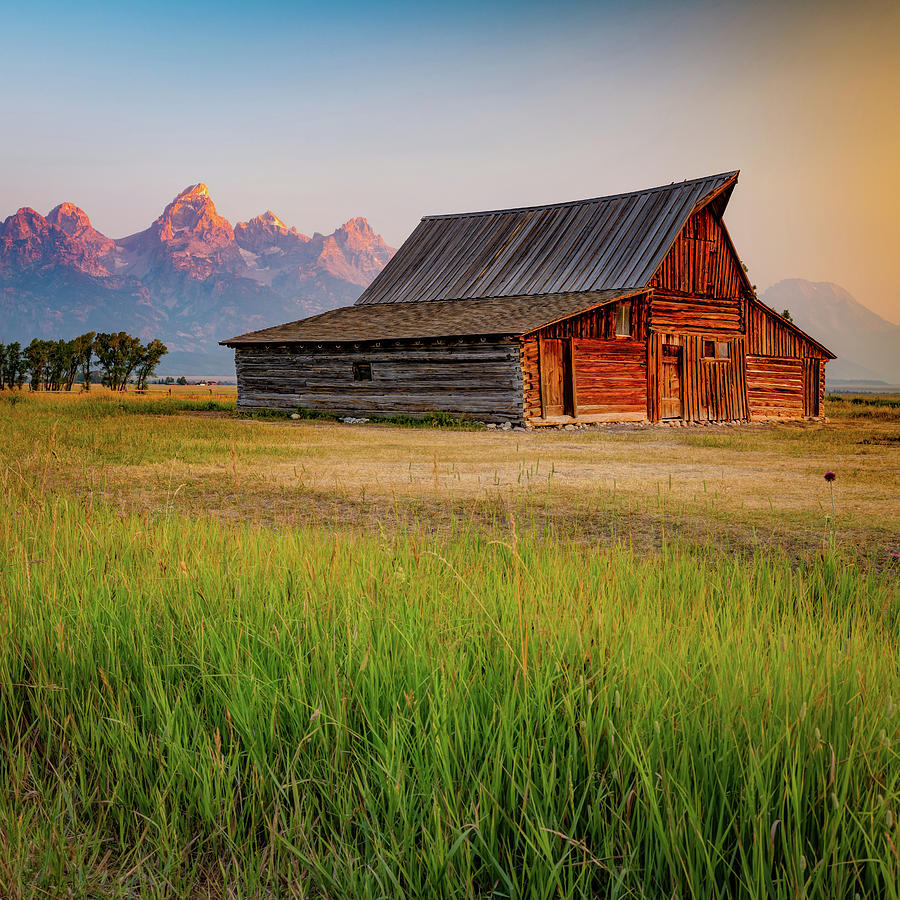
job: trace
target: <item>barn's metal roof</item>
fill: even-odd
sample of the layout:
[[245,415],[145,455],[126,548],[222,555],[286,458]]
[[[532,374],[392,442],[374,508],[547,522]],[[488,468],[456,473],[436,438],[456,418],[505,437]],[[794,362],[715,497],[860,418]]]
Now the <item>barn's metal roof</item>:
[[572,202],[522,208],[425,217],[356,303],[362,305],[425,301],[510,297],[642,288],[647,284],[692,212],[708,203],[715,203],[717,214],[722,212],[739,175],[736,171],[629,193]]
[[447,338],[463,336],[522,335],[585,310],[632,295],[637,292],[620,290],[463,300],[440,300],[418,303],[367,304],[344,307],[301,320],[248,333],[220,342],[228,346],[289,343],[337,343],[408,339]]

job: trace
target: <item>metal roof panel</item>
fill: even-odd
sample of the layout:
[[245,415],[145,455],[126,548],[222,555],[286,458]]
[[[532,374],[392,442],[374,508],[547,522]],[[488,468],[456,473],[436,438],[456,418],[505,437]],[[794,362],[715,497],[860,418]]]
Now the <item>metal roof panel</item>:
[[724,204],[739,173],[731,172],[649,189],[587,200],[511,209],[425,217],[379,275],[357,300],[358,305],[610,290],[642,287],[647,284],[690,215],[709,198]]

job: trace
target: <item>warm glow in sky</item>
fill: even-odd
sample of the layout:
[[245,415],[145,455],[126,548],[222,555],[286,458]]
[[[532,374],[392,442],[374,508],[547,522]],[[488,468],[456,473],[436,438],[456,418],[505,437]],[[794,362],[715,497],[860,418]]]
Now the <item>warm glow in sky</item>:
[[737,168],[743,171],[725,220],[760,289],[786,276],[837,282],[883,317],[900,323],[900,290],[894,270],[900,244],[900,2],[717,2],[608,4],[604,3],[361,3],[86,3],[4,3],[0,41],[0,218],[27,204],[44,213],[65,199],[84,207],[98,229],[116,238],[145,227],[185,185],[206,181],[220,212],[235,222],[270,208],[301,231],[328,231],[354,215],[363,215],[396,247],[423,214],[553,202],[614,193]]

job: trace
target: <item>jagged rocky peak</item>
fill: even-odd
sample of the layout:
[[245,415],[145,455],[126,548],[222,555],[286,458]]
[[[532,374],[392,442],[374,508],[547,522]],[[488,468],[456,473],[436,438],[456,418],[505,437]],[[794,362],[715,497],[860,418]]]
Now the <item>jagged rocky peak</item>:
[[301,233],[294,227],[288,227],[272,210],[268,210],[246,222],[237,223],[234,228],[235,238],[240,248],[255,253],[263,253],[272,248],[278,248],[286,251],[299,245],[309,243],[310,239],[307,235]]
[[46,218],[31,208],[24,207],[0,225],[0,269],[26,269],[45,268],[60,265],[78,269],[87,274],[101,276],[108,274],[103,259],[114,247],[114,243],[93,229],[84,212],[71,204],[59,206]]
[[52,209],[46,218],[49,223],[61,229],[66,235],[85,249],[89,249],[95,253],[104,253],[112,251],[115,246],[115,242],[104,235],[93,227],[87,214],[78,206],[69,202],[65,202]]
[[386,244],[381,236],[376,234],[365,217],[356,217],[349,220],[336,230],[335,236],[341,245],[353,250],[372,250],[386,248]]
[[0,230],[7,235],[18,234],[24,237],[35,234],[39,234],[47,230],[48,224],[47,219],[35,210],[29,207],[21,207],[12,215],[7,218],[0,226]]
[[47,216],[47,221],[59,227],[67,234],[71,236],[80,234],[89,229],[93,230],[88,216],[81,208],[70,202],[63,202],[50,211]]
[[187,187],[176,196],[173,202],[181,201],[190,199],[201,198],[209,198],[209,190],[206,184],[201,182]]
[[276,216],[272,210],[268,210],[259,216],[255,217],[255,221],[259,221],[262,224],[284,230],[291,230]]
[[343,224],[337,231],[349,234],[356,234],[366,236],[374,236],[374,232],[370,225],[365,217],[354,217]]
[[222,246],[235,240],[233,230],[229,222],[217,212],[206,185],[200,182],[181,191],[166,208],[154,224],[159,238],[164,242],[191,240],[214,246]]
[[57,230],[53,236],[51,227],[45,218],[30,207],[22,207],[0,224],[0,272],[5,270],[30,269],[41,264],[54,249],[61,235]]

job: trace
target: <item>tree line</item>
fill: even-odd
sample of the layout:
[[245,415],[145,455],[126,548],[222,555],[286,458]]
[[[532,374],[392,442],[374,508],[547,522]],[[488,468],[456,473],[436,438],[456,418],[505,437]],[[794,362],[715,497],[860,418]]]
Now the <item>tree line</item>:
[[113,390],[124,391],[132,377],[140,390],[145,389],[148,380],[167,351],[167,346],[155,338],[145,345],[140,339],[125,332],[111,333],[88,332],[70,340],[47,340],[35,338],[24,349],[19,342],[0,343],[0,389],[22,388],[27,382],[31,389],[53,391],[70,390],[77,379],[82,382],[84,390],[89,390],[95,373],[100,376],[100,383]]

